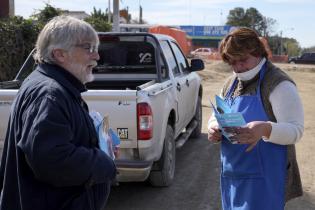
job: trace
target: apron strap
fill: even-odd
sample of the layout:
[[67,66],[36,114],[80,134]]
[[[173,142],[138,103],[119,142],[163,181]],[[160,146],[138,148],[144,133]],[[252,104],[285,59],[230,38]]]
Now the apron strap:
[[225,99],[231,99],[232,98],[232,94],[238,82],[237,78],[236,76],[228,92],[224,98]]

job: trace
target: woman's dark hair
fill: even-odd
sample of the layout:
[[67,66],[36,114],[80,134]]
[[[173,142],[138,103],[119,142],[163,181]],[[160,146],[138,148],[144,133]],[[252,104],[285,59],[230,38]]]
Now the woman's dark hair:
[[268,54],[264,45],[262,41],[261,41],[257,32],[252,29],[244,27],[236,29],[230,33],[221,41],[219,49],[222,58],[224,62],[231,64],[235,62],[246,58],[247,55],[251,55],[257,57],[268,57]]

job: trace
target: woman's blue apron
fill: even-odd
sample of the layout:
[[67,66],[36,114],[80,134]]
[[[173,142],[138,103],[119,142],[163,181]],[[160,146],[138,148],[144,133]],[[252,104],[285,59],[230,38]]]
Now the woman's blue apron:
[[[269,143],[260,140],[251,152],[244,152],[249,145],[232,144],[223,137],[221,148],[221,161],[222,165],[221,180],[221,186],[222,206],[224,210],[283,210],[285,203],[285,186],[286,172],[287,150],[286,146]],[[255,95],[244,95],[233,98],[232,94],[237,84],[237,78],[226,95],[225,100],[234,112],[241,112],[246,122],[257,121],[269,121],[268,117],[264,109],[261,97],[261,83],[265,74],[266,64],[261,69]]]

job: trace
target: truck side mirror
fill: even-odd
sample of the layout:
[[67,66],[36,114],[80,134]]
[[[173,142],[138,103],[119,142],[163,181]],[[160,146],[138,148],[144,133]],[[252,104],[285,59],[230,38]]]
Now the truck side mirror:
[[190,70],[193,71],[199,71],[204,69],[205,68],[204,63],[202,59],[191,59],[191,63]]

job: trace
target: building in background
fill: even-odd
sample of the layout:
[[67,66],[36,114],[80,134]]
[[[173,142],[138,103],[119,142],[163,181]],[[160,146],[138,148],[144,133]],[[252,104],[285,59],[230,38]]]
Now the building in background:
[[220,41],[231,31],[235,29],[235,27],[231,26],[196,26],[186,25],[182,25],[178,27],[187,33],[192,39],[192,41],[193,49],[202,48],[218,48]]
[[63,14],[66,15],[77,18],[78,19],[83,20],[88,17],[90,17],[90,15],[89,15],[84,11],[73,11],[65,10],[64,9]]
[[[230,32],[236,28],[232,26],[188,26],[184,25],[178,26],[173,25],[171,26],[166,26],[147,24],[120,24],[120,30],[124,32],[147,32],[160,33],[167,34],[172,36],[170,31],[177,31],[174,29],[179,29],[184,32],[185,32],[187,36],[186,39],[188,43],[187,46],[190,51],[200,48],[211,48],[215,52],[217,51],[220,41]],[[186,52],[186,47],[184,51]],[[179,43],[181,42],[177,40]]]
[[130,23],[131,17],[131,16],[128,11],[128,9],[121,9],[123,10],[119,10],[120,20],[119,22],[122,24],[125,24]]
[[14,0],[1,0],[0,3],[0,18],[6,18],[10,16],[14,16],[15,11],[14,10]]

